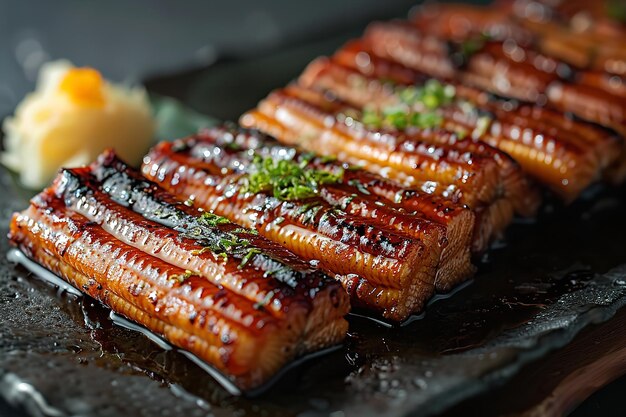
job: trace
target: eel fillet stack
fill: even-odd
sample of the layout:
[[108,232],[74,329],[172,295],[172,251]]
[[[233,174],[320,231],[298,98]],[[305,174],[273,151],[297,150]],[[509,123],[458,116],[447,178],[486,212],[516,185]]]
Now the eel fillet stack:
[[462,42],[430,31],[433,25],[429,24],[422,28],[423,19],[417,17],[411,22],[395,21],[370,24],[363,38],[368,45],[379,56],[393,60],[437,78],[451,79],[463,84],[476,87],[502,96],[533,103],[543,103],[559,111],[572,113],[580,118],[609,127],[622,134],[626,134],[626,99],[613,91],[578,82],[577,78],[586,76],[587,70],[574,68],[559,59],[547,56],[533,48],[520,45],[511,38],[504,41],[468,39]]
[[[500,55],[492,63],[498,71],[503,71],[511,85],[545,77],[546,83],[542,87],[547,99],[547,104],[563,112],[570,112],[581,118],[611,128],[622,135],[626,135],[626,45],[626,26],[623,21],[626,8],[623,2],[609,0],[592,2],[572,1],[550,2],[553,8],[536,1],[517,0],[513,1],[503,1],[490,8],[457,4],[442,4],[426,6],[412,17],[413,22],[422,31],[439,37],[457,45],[474,45],[477,62],[483,58],[481,54],[494,52]],[[625,143],[616,162],[606,173],[605,177],[616,184],[622,182],[626,176],[626,145]],[[505,96],[523,98],[494,87],[496,79],[493,75],[494,85],[484,88]],[[485,45],[479,40],[486,35],[492,41]],[[621,14],[620,21],[609,15],[610,11]],[[470,64],[468,70],[473,71]]]
[[[485,7],[461,4],[432,4],[421,8],[420,12],[413,15],[413,19],[425,32],[460,42],[486,35],[492,40],[513,42],[525,48],[533,48],[547,57],[556,58],[579,70],[583,70],[576,81],[585,84],[592,79],[608,81],[597,84],[611,93],[617,93],[623,96],[625,87],[619,78],[602,77],[602,73],[609,76],[626,76],[626,46],[623,41],[626,31],[626,27],[623,22],[611,21],[604,13],[613,6],[606,3],[617,4],[620,0],[578,2],[577,7],[569,7],[569,10],[559,10],[559,4],[554,9],[535,0],[502,1],[496,6]],[[568,0],[561,2],[562,6],[577,6],[575,1]]]
[[[363,170],[284,146],[262,134],[229,127],[208,129],[195,136],[170,143],[160,143],[144,159],[143,174],[174,194],[193,200],[195,204],[244,226],[256,229],[260,235],[279,243],[304,259],[313,262],[326,272],[337,276],[352,296],[353,304],[381,312],[386,319],[399,321],[422,309],[435,290],[446,290],[472,275],[474,269],[470,261],[474,217],[471,211],[453,201],[403,187]],[[316,191],[305,198],[294,199],[281,197],[275,188],[250,191],[249,185],[268,162],[272,167],[281,164],[303,170],[300,175],[323,172],[334,177],[334,181],[318,184]]]
[[478,252],[484,250],[491,239],[501,234],[512,219],[515,212],[524,216],[532,216],[540,203],[539,195],[518,165],[509,155],[483,142],[477,141],[459,141],[454,134],[444,129],[409,129],[402,131],[370,129],[359,121],[361,114],[360,110],[336,98],[329,98],[324,93],[293,84],[283,89],[274,91],[253,110],[243,115],[239,122],[245,127],[252,127],[273,135],[282,142],[324,155],[332,155],[409,187],[417,189],[467,205],[476,212],[478,218],[473,249]]
[[34,197],[26,210],[13,216],[10,228],[10,241],[34,260],[117,312],[162,336],[171,343],[194,354],[222,372],[243,390],[258,387],[291,360],[303,354],[339,343],[347,332],[347,323],[344,318],[349,309],[349,299],[338,282],[317,271],[285,249],[221,217],[185,205],[126,166],[108,151],[90,167],[62,170],[52,186]]
[[[619,159],[621,143],[617,135],[603,128],[567,118],[561,113],[549,109],[522,104],[507,110],[502,103],[485,93],[474,88],[441,81],[444,85],[452,87],[455,94],[454,101],[438,109],[443,118],[442,128],[454,132],[466,132],[470,140],[481,140],[511,155],[534,179],[548,187],[568,202],[575,199],[585,188],[611,171]],[[431,81],[428,76],[397,63],[377,56],[360,41],[352,41],[330,58],[322,57],[312,62],[299,78],[299,85],[335,96],[358,108],[370,107],[382,111],[386,108],[402,105],[402,95],[416,86],[422,87]]]
[[[542,37],[539,46],[553,43],[548,37],[554,37],[557,48],[545,53],[548,54],[562,52],[564,58],[583,58],[582,63],[574,64],[579,67],[595,68],[601,71],[622,76],[626,74],[626,57],[624,53],[625,47],[622,41],[626,35],[626,8],[622,0],[597,0],[592,2],[584,0],[514,0],[505,0],[496,2],[496,9],[503,14],[513,15],[537,35]],[[595,46],[596,52],[591,51],[593,42],[597,42]],[[559,30],[544,31],[550,29],[554,28]],[[582,37],[579,43],[575,41]]]

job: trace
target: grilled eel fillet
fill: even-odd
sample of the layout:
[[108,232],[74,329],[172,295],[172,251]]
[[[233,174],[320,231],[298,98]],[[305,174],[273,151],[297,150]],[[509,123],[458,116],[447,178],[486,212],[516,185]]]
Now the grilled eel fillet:
[[448,199],[441,198],[417,191],[403,188],[392,182],[363,170],[340,163],[333,159],[300,152],[296,149],[282,145],[271,138],[258,132],[224,126],[207,130],[172,145],[163,144],[156,147],[150,155],[156,158],[160,154],[210,172],[246,174],[253,166],[253,154],[265,158],[296,160],[299,165],[342,175],[341,182],[321,185],[319,196],[327,203],[352,215],[363,217],[382,228],[390,228],[395,231],[423,241],[428,245],[436,245],[443,248],[435,279],[437,290],[448,290],[456,283],[472,273],[469,249],[473,224],[472,212]]
[[[526,22],[543,23],[545,19],[548,23],[556,22],[569,27],[577,36],[587,38],[597,36],[599,41],[603,42],[608,40],[611,47],[618,46],[622,52],[624,45],[618,43],[626,34],[626,26],[623,16],[624,12],[622,0],[599,0],[591,2],[583,0],[543,0],[533,1],[530,5],[528,0],[506,0],[497,2],[500,10],[506,13],[512,13]],[[603,70],[626,76],[626,69],[623,64],[624,61],[613,55],[613,60],[607,63]],[[601,57],[606,45],[597,45]]]
[[490,5],[488,8],[474,5],[456,4],[434,4],[422,7],[419,13],[413,14],[412,19],[423,31],[445,38],[460,42],[486,34],[493,40],[514,42],[524,48],[534,48],[548,57],[555,58],[587,73],[604,73],[620,76],[626,75],[626,46],[623,41],[626,30],[615,27],[608,28],[598,21],[594,22],[588,14],[578,16],[574,19],[562,19],[562,15],[554,14],[546,7],[541,8],[536,1],[532,7],[536,10],[528,14],[527,0],[515,2],[501,2],[499,6]]
[[[606,130],[586,123],[567,119],[564,115],[549,109],[524,105],[508,110],[500,103],[490,99],[489,95],[472,88],[453,84],[456,92],[454,102],[437,110],[443,117],[443,128],[450,131],[467,132],[470,139],[483,141],[511,155],[529,174],[568,201],[575,199],[580,193],[603,174],[618,158],[621,146],[618,137]],[[424,84],[429,78],[425,75],[393,62],[375,56],[363,47],[363,42],[357,41],[348,44],[330,58],[321,57],[311,63],[299,78],[299,85],[333,95],[358,108],[371,107],[381,110],[401,104],[401,93],[405,87]]]
[[[404,189],[361,170],[344,169],[340,164],[296,152],[293,148],[281,146],[260,134],[221,128],[217,128],[174,143],[162,143],[153,148],[144,161],[143,173],[176,195],[192,198],[195,203],[246,227],[256,228],[260,235],[279,243],[303,258],[314,262],[327,272],[336,275],[352,296],[353,304],[377,311],[390,320],[401,321],[413,312],[421,310],[436,288],[444,291],[470,276],[474,269],[470,262],[470,246],[474,215],[468,210],[452,202]],[[281,200],[268,193],[251,193],[246,190],[247,175],[253,170],[252,155],[263,158],[286,159],[307,168],[335,172],[342,171],[342,179],[336,183],[320,185],[318,195],[302,200]]]
[[[62,171],[52,186],[33,198],[29,208],[13,216],[9,235],[11,242],[33,259],[115,311],[161,335],[171,343],[194,354],[221,371],[243,390],[259,386],[296,356],[341,342],[347,330],[347,323],[343,317],[349,311],[349,300],[339,283],[318,272],[283,248],[216,216],[206,215],[179,202],[145,179],[137,179],[131,188],[115,174],[96,166]],[[110,152],[101,157],[100,163],[116,160]]]
[[[581,3],[581,9],[574,13],[562,15],[546,6],[541,7],[539,2],[533,1],[534,14],[528,14],[528,0],[501,2],[500,7],[486,7],[458,4],[435,4],[423,7],[413,18],[420,28],[429,33],[459,42],[477,38],[486,33],[493,40],[513,42],[525,48],[535,48],[548,57],[556,58],[578,69],[585,70],[577,72],[576,83],[600,89],[626,99],[626,44],[622,41],[626,35],[626,26],[606,24],[601,14],[591,17],[594,12],[604,11],[605,7],[602,1]],[[575,1],[567,1],[566,6],[573,6]],[[600,5],[599,10],[592,8]],[[537,20],[536,16],[544,16]]]
[[518,165],[506,154],[482,142],[456,141],[454,134],[441,129],[413,129],[407,132],[370,130],[358,122],[360,111],[337,100],[330,99],[321,93],[295,85],[291,85],[284,89],[275,91],[260,103],[258,108],[243,115],[239,122],[245,127],[257,128],[276,137],[284,143],[298,146],[310,151],[326,155],[336,155],[342,160],[361,166],[372,172],[399,182],[408,187],[420,189],[432,194],[455,199],[476,211],[478,218],[473,250],[478,252],[484,249],[492,238],[499,235],[511,221],[514,211],[527,216],[534,214],[540,200],[536,191],[528,182]]
[[379,56],[393,60],[437,78],[450,79],[500,95],[533,103],[544,103],[557,110],[571,113],[583,119],[609,127],[622,134],[626,134],[626,99],[612,92],[576,81],[578,74],[586,71],[576,71],[561,61],[545,56],[533,49],[510,42],[486,41],[476,51],[468,54],[466,43],[456,43],[452,40],[422,31],[415,23],[395,21],[370,24],[363,38],[368,45]]

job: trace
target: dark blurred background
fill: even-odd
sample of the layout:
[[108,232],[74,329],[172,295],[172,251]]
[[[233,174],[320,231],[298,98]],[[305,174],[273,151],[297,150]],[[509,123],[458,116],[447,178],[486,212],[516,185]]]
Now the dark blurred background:
[[111,80],[135,82],[151,77],[209,65],[221,56],[240,57],[257,55],[284,47],[323,38],[328,38],[351,30],[358,31],[370,20],[404,15],[416,2],[408,0],[357,0],[345,1],[327,0],[305,1],[279,0],[260,2],[252,0],[211,1],[193,0],[189,1],[143,0],[125,1],[65,0],[61,1],[33,0],[0,0],[0,116],[9,113],[26,93],[33,89],[38,69],[44,61],[65,58],[77,65],[92,66],[102,71]]
[[[95,67],[111,80],[133,83],[149,81],[148,86],[152,91],[177,97],[201,111],[222,118],[233,118],[272,88],[280,85],[298,73],[302,66],[317,54],[331,52],[343,41],[361,32],[369,21],[404,16],[417,2],[409,0],[321,0],[311,1],[279,0],[260,2],[252,0],[209,1],[193,0],[183,2],[159,0],[109,1],[81,0],[0,0],[0,118],[10,113],[25,94],[34,88],[37,73],[41,65],[48,60],[68,59],[75,64]],[[620,415],[621,394],[626,393],[626,378],[622,378],[588,400],[573,414],[577,417],[592,415]],[[0,400],[0,416],[22,415]],[[477,0],[473,3],[487,3]]]

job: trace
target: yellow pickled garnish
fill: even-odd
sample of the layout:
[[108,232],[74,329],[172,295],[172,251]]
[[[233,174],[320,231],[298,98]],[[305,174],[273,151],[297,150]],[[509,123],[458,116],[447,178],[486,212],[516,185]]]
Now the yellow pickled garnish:
[[87,106],[100,107],[104,104],[103,88],[104,82],[100,73],[94,69],[85,67],[83,68],[73,68],[68,71],[63,78],[59,86],[60,91],[66,93],[73,102],[79,105]]

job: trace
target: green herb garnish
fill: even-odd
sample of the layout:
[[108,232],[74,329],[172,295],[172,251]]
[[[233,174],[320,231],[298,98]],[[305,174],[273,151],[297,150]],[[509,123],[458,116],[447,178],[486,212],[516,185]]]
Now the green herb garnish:
[[266,278],[273,276],[281,272],[285,271],[289,271],[289,268],[285,266],[281,266],[273,270],[269,270],[264,272],[263,277]]
[[458,140],[463,140],[467,137],[468,133],[469,132],[465,129],[463,128],[459,128],[455,130],[455,133]]
[[361,122],[366,126],[381,127],[383,122],[383,119],[379,112],[369,107],[365,107],[363,111],[361,118]]
[[233,230],[232,233],[240,234],[241,233],[245,233],[254,235],[258,235],[258,231],[255,229],[237,228]]
[[236,246],[239,247],[245,247],[249,246],[249,241],[246,239],[242,239],[234,235],[229,234],[228,237],[224,237],[220,239],[218,245],[226,251]]
[[383,122],[384,125],[391,126],[399,130],[403,130],[411,124],[412,118],[412,114],[404,107],[396,106],[391,107],[387,107],[382,110]]
[[342,210],[346,210],[347,208],[358,195],[356,194],[351,194],[351,195],[347,197],[344,201],[341,206]]
[[363,166],[356,165],[352,165],[344,164],[344,169],[352,172],[359,171],[363,170]]
[[228,142],[224,145],[225,149],[230,150],[237,151],[242,149],[242,146],[239,144],[233,141],[229,141],[231,142]]
[[485,44],[491,39],[490,34],[483,33],[479,35],[468,39],[463,42],[459,45],[459,51],[465,63],[477,52],[484,48]]
[[169,276],[168,279],[174,281],[181,283],[188,279],[192,276],[198,275],[199,274],[192,272],[194,271],[187,270],[182,274],[174,274]]
[[230,224],[229,220],[223,217],[209,212],[205,212],[200,216],[195,219],[197,225],[189,229],[186,234],[191,237],[197,239],[201,242],[202,248],[191,251],[191,254],[198,255],[208,252],[212,254],[216,260],[221,257],[223,260],[227,260],[229,255],[233,254],[237,256],[242,256],[242,250],[245,250],[250,244],[249,240],[236,236],[240,233],[245,233],[254,234],[257,232],[250,229],[240,228],[236,228],[230,232],[223,231],[213,232],[206,229],[215,227],[224,224]]
[[190,252],[193,255],[200,255],[207,252],[211,252],[211,248],[207,247],[204,247],[200,249],[195,249]]
[[456,93],[455,87],[450,84],[443,84],[435,79],[430,79],[422,86],[412,86],[403,88],[398,91],[399,99],[405,104],[409,106],[422,106],[430,110],[434,110],[444,105],[449,104],[453,101]]
[[274,294],[274,292],[273,291],[269,291],[264,298],[260,301],[254,304],[253,307],[258,310],[264,309],[270,302]]
[[480,116],[476,122],[476,126],[472,134],[475,139],[477,139],[483,136],[488,130],[491,124],[492,120],[489,116]]
[[241,269],[253,258],[257,255],[262,253],[262,251],[256,248],[250,248],[244,256],[242,257],[241,262],[237,268]]
[[230,223],[230,221],[224,217],[208,212],[204,212],[198,219],[198,223],[210,227],[214,227],[218,225]]
[[369,195],[371,194],[364,184],[357,180],[351,180],[348,182],[348,186],[349,185],[356,187],[358,191],[362,193],[362,194]]
[[424,129],[440,127],[444,119],[436,112],[440,107],[452,103],[456,92],[454,86],[442,83],[434,79],[430,79],[422,86],[414,86],[406,87],[396,90],[401,103],[386,107],[380,111],[369,107],[364,108],[360,121],[366,126],[376,128],[389,128],[403,130],[409,127],[416,127]]
[[337,161],[337,157],[328,155],[320,155],[319,158],[320,162],[324,164]]
[[305,168],[316,156],[316,154],[312,152],[305,152],[301,154],[300,155],[298,159],[300,167]]
[[194,206],[195,196],[191,196],[186,200],[185,199],[184,204],[189,207],[193,207]]
[[382,128],[391,128],[399,130],[403,130],[409,127],[417,127],[422,129],[426,129],[440,127],[443,122],[442,116],[431,110],[415,112],[407,108],[400,109],[395,107],[391,109],[384,109],[382,114],[370,110],[367,119],[370,123],[363,122],[367,127]]
[[246,184],[244,191],[255,193],[261,192],[270,193],[280,200],[298,200],[318,196],[320,186],[324,184],[332,184],[341,181],[344,173],[335,174],[325,171],[306,168],[292,160],[277,160],[255,156],[252,164],[251,171],[245,178]]
[[608,0],[605,4],[606,9],[606,13],[608,17],[622,23],[626,23],[626,3],[622,0]]
[[309,207],[307,210],[303,212],[303,216],[302,221],[304,224],[308,224],[312,222],[317,214],[322,208],[322,206],[320,205],[316,205]]

